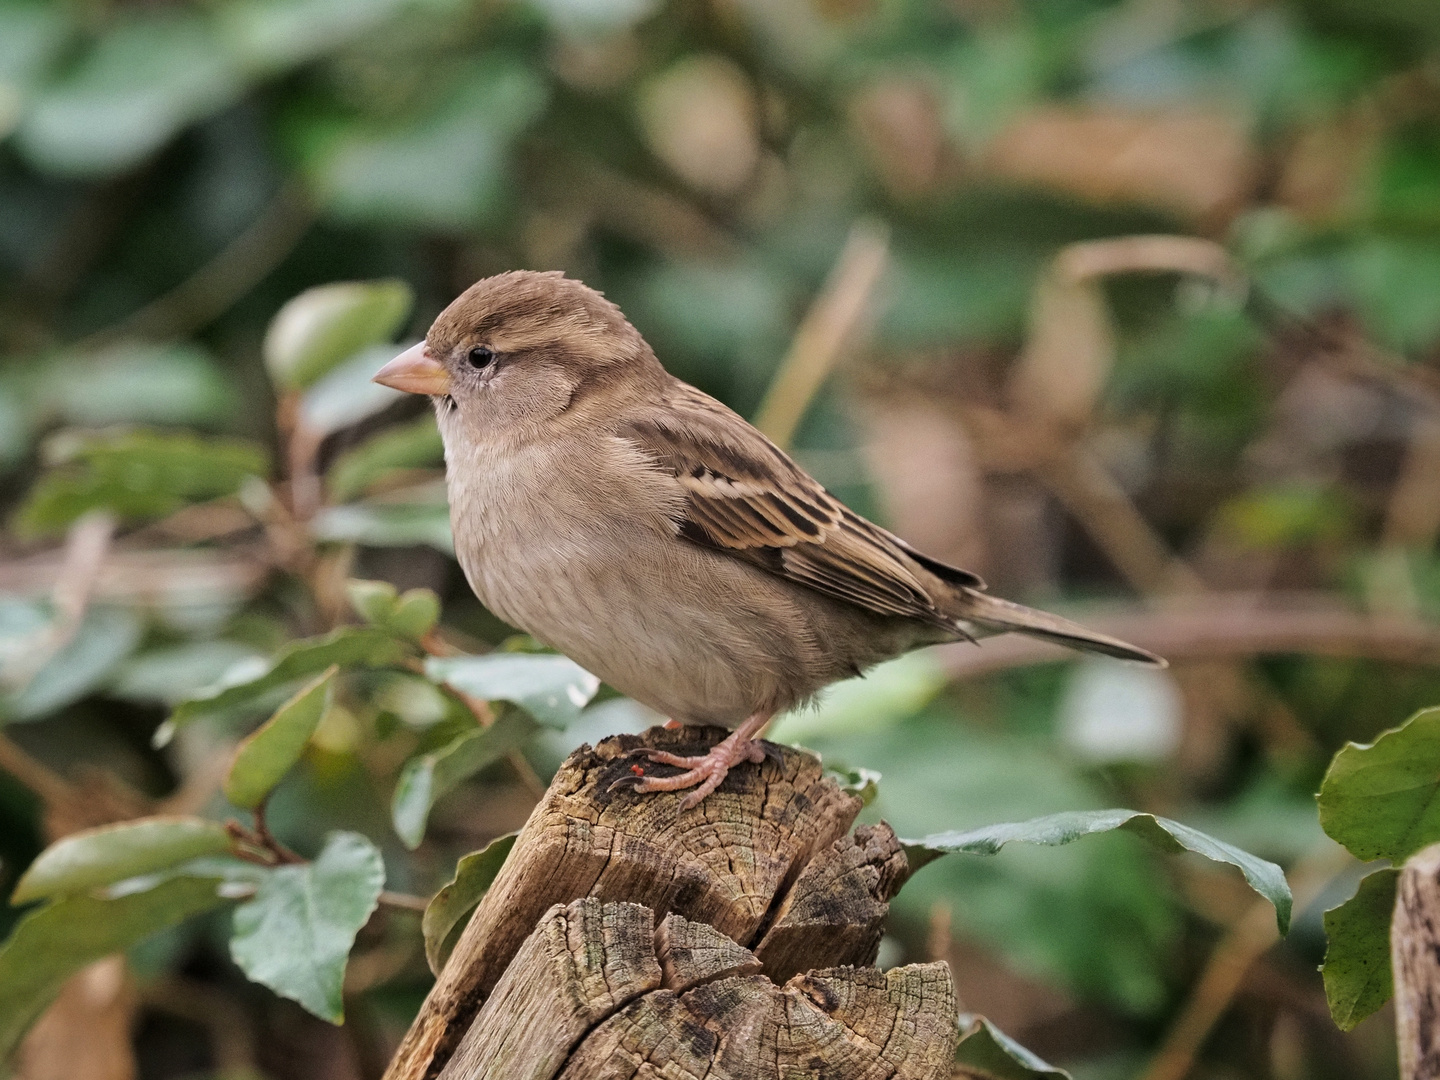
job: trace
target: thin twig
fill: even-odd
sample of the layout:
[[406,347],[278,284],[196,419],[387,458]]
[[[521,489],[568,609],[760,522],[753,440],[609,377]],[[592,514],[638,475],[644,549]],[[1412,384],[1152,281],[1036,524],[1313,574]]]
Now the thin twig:
[[315,220],[315,211],[296,186],[285,186],[245,230],[192,275],[171,290],[116,323],[75,343],[79,350],[95,350],[127,337],[162,339],[182,337],[205,327],[247,294],[291,253]]
[[78,796],[78,791],[71,783],[29,754],[4,734],[0,732],[0,768],[9,773],[37,795],[48,807],[59,808],[72,803]]
[[846,349],[855,347],[865,328],[873,294],[888,261],[888,231],[871,221],[859,221],[854,226],[825,285],[803,319],[757,413],[755,425],[781,447],[787,446],[820,386]]
[[[1207,1037],[1228,1008],[1250,968],[1279,938],[1273,907],[1267,900],[1257,900],[1237,919],[1211,955],[1201,975],[1141,1080],[1182,1080],[1189,1074]],[[1304,911],[1335,876],[1354,861],[1342,848],[1327,842],[1320,850],[1302,860],[1290,875],[1294,896],[1294,911]]]
[[378,895],[378,902],[382,905],[398,909],[422,913],[427,909],[429,902],[426,898],[414,895],[384,890]]

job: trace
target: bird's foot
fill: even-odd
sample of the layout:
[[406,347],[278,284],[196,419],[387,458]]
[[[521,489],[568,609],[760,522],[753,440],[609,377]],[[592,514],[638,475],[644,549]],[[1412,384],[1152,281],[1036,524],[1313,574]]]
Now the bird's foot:
[[686,770],[678,774],[664,777],[642,775],[638,765],[632,766],[636,778],[624,777],[616,783],[631,784],[636,792],[678,791],[693,788],[681,801],[680,809],[688,809],[697,805],[717,788],[733,766],[746,762],[760,764],[768,755],[765,745],[751,736],[762,724],[746,724],[713,747],[705,755],[685,756],[658,749],[638,748],[628,756],[647,758],[652,763],[668,765]]

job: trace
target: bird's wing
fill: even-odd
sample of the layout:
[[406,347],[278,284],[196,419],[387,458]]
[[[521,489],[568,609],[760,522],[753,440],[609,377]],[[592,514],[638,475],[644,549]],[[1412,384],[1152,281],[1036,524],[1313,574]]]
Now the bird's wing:
[[910,617],[954,629],[954,618],[942,614],[916,571],[918,565],[953,585],[983,589],[980,578],[919,554],[896,537],[846,508],[772,442],[725,406],[690,386],[677,382],[663,406],[631,421],[622,434],[654,457],[659,466],[673,475],[687,496],[676,528],[684,539],[751,562],[786,579],[879,614]]

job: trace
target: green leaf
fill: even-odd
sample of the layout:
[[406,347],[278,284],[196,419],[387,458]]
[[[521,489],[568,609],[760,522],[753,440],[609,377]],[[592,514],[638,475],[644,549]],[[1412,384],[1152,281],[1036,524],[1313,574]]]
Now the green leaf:
[[352,359],[329,371],[305,392],[301,400],[300,413],[305,426],[316,434],[327,435],[352,425],[384,409],[404,397],[401,392],[374,382],[373,377],[380,368],[398,353],[395,345],[381,345],[362,350]]
[[1121,829],[1140,835],[1164,851],[1177,853],[1185,849],[1239,868],[1250,886],[1274,905],[1280,933],[1288,932],[1293,898],[1281,867],[1170,819],[1124,809],[1105,810],[1063,812],[1016,823],[1002,823],[968,831],[933,834],[918,841],[904,841],[912,872],[940,855],[955,852],[982,855],[995,855],[1006,843],[1017,842],[1049,846],[1063,845],[1085,836]]
[[425,588],[414,588],[402,593],[385,626],[395,634],[417,641],[426,635],[438,622],[441,609],[440,600],[433,591]]
[[312,522],[312,531],[316,538],[324,541],[345,542],[374,547],[406,547],[426,545],[453,557],[454,551],[448,505],[439,502],[383,503],[378,501],[330,507],[320,512]]
[[409,286],[398,278],[365,282],[342,282],[310,288],[285,304],[270,323],[263,346],[265,363],[274,383],[283,389],[305,389],[365,347],[388,341],[408,317],[414,298]]
[[201,501],[236,493],[248,478],[268,473],[267,455],[257,444],[231,439],[203,439],[191,434],[135,431],[118,434],[82,435],[71,433],[53,438],[46,447],[51,464],[59,466],[42,477],[18,512],[15,525],[25,535],[57,534],[90,510],[105,509],[128,521],[142,520],[166,515],[193,501]]
[[414,422],[385,431],[340,456],[328,471],[326,481],[330,497],[333,501],[342,502],[355,498],[380,479],[401,469],[416,469],[440,465],[443,459],[443,444],[433,414],[427,413]]
[[285,69],[333,50],[368,30],[372,30],[408,4],[408,0],[236,0],[218,8],[217,13],[223,38],[250,69],[267,73]]
[[143,625],[139,615],[130,609],[95,605],[88,610],[79,628],[70,641],[47,661],[25,686],[3,703],[3,714],[9,721],[27,721],[47,716],[77,701],[103,686],[116,666],[134,651],[143,637]]
[[231,847],[229,835],[221,824],[196,817],[154,816],[85,830],[66,836],[49,847],[34,860],[19,881],[10,900],[13,905],[40,899],[81,892],[158,871],[197,857],[225,852]]
[[474,70],[457,85],[435,111],[398,126],[364,129],[354,126],[326,144],[308,165],[311,179],[323,202],[336,216],[349,220],[407,224],[456,231],[471,227],[503,205],[511,145],[518,134],[543,112],[546,98],[545,82],[533,72],[504,56],[478,58]]
[[252,899],[234,910],[231,956],[249,978],[296,1002],[320,1018],[337,1024],[343,1021],[342,985],[346,962],[355,937],[374,911],[386,877],[380,852],[367,838],[352,832],[334,832],[314,862],[280,866],[269,872]]
[[437,892],[427,906],[422,919],[422,925],[427,961],[433,973],[438,976],[471,914],[495,879],[514,845],[518,833],[512,832],[494,839],[482,850],[465,855],[458,861],[454,878]]
[[528,714],[513,708],[502,712],[492,725],[465,733],[438,750],[410,759],[401,771],[392,799],[392,822],[397,834],[410,849],[416,848],[423,838],[430,810],[437,799],[465,779],[514,750],[521,748],[538,728]]
[[166,424],[190,424],[219,421],[229,415],[235,394],[212,357],[202,349],[190,343],[155,344],[125,343],[98,353],[58,359],[45,367],[48,375],[36,389],[40,398],[69,424],[92,427],[127,423]]
[[356,612],[369,622],[403,638],[418,640],[431,630],[440,616],[440,600],[432,590],[419,588],[409,590],[401,596],[397,596],[395,587],[388,582],[351,579],[346,585],[348,599]]
[[425,661],[425,674],[434,681],[446,683],[468,695],[486,700],[505,700],[523,708],[543,725],[562,728],[575,721],[584,707],[595,695],[601,683],[598,678],[564,656],[539,654],[492,653],[483,656],[431,657]]
[[58,81],[38,92],[15,135],[22,154],[41,170],[69,176],[103,175],[130,168],[154,153],[191,122],[219,110],[237,97],[242,86],[233,67],[204,19],[172,10],[162,13],[122,14],[93,48]]
[[826,775],[833,779],[843,791],[858,796],[862,802],[862,806],[868,806],[878,796],[881,775],[878,771],[862,768],[853,768],[833,762],[826,769]]
[[333,700],[333,680],[339,668],[333,664],[317,679],[310,683],[277,710],[271,718],[242,741],[237,749],[224,784],[225,795],[234,805],[253,810],[265,800],[276,785],[300,759],[306,746]]
[[232,684],[224,683],[181,703],[156,733],[156,745],[164,745],[172,737],[175,729],[201,716],[222,711],[254,699],[273,689],[299,679],[314,675],[335,664],[342,669],[352,667],[385,667],[398,665],[411,655],[411,649],[392,635],[374,628],[342,627],[322,637],[293,642],[279,653],[266,669],[258,673],[246,671],[242,679]]
[[966,1080],[1042,1080],[1053,1077],[1071,1080],[1068,1072],[1050,1065],[1003,1033],[984,1017],[963,1013],[958,1022],[962,1032],[956,1055],[957,1076]]
[[1420,711],[1397,728],[1382,733],[1371,745],[1348,744],[1335,755],[1323,780],[1318,797],[1320,821],[1324,831],[1362,861],[1385,858],[1399,864],[1415,852],[1440,839],[1440,707]]
[[110,954],[128,949],[148,936],[223,903],[216,879],[177,876],[144,890],[104,896],[78,895],[56,901],[24,916],[0,949],[0,1061],[9,1055],[32,1022],[55,997],[65,980],[87,965]]
[[1384,1005],[1393,995],[1393,985],[1390,936],[1399,872],[1397,868],[1384,868],[1362,878],[1355,895],[1342,904],[1325,912],[1323,918],[1327,941],[1324,963],[1321,967],[1327,1001],[1334,1021],[1341,1030],[1348,1031]]
[[109,694],[123,699],[148,703],[159,702],[172,706],[212,685],[240,662],[264,663],[263,658],[251,647],[240,642],[220,639],[187,643],[144,652],[126,661],[114,674],[108,690]]

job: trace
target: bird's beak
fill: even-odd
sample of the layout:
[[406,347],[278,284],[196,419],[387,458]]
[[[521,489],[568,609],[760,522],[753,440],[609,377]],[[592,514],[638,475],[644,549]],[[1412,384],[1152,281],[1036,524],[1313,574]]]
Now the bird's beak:
[[449,394],[449,379],[445,368],[428,353],[425,342],[421,341],[386,364],[373,376],[372,381],[404,392],[436,396]]

